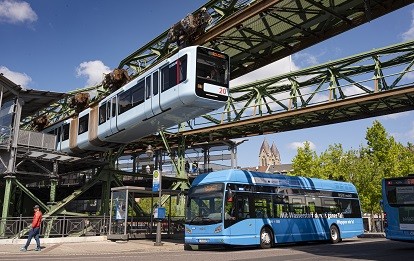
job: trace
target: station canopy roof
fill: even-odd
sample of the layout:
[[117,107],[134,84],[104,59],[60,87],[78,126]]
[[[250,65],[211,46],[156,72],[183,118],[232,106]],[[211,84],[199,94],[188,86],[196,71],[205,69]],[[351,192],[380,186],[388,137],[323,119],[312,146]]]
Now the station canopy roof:
[[67,96],[67,94],[65,93],[28,89],[16,84],[7,78],[2,74],[0,74],[0,90],[2,90],[2,103],[10,100],[16,97],[20,97],[24,102],[24,106],[22,106],[22,110],[21,117],[23,119],[29,116],[33,115],[38,111],[50,105]]

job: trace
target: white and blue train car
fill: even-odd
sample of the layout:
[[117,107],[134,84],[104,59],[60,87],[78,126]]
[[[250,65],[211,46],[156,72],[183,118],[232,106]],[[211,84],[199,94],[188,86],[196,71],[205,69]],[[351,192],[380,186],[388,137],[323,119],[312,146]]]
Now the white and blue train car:
[[[102,151],[112,143],[119,143],[123,144],[132,142],[165,128],[171,127],[223,107],[228,98],[229,88],[229,58],[226,54],[200,46],[191,46],[180,50],[176,53],[138,77],[134,79],[96,104],[86,109],[70,119],[70,126],[68,135],[63,135],[63,128],[58,138],[58,150],[75,154],[90,150],[97,151]],[[50,132],[54,129],[64,127],[58,123],[44,130]]]

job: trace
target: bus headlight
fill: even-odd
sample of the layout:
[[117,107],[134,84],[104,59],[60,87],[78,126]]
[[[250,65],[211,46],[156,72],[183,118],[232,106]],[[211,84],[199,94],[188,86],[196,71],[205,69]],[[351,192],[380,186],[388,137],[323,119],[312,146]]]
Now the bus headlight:
[[222,230],[222,225],[219,225],[219,226],[215,228],[214,233],[220,233]]

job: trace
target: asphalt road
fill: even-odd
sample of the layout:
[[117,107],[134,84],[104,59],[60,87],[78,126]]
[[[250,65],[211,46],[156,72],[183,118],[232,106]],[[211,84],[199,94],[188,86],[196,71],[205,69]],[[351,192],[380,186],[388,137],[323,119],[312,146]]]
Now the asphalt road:
[[284,245],[265,250],[254,248],[236,248],[231,250],[220,248],[216,248],[200,250],[186,251],[182,249],[171,251],[163,251],[161,247],[158,251],[142,252],[131,251],[127,252],[99,254],[95,253],[91,254],[75,254],[62,256],[52,255],[48,255],[44,253],[35,253],[27,255],[15,254],[1,255],[0,260],[4,261],[15,260],[23,261],[24,260],[78,260],[99,261],[112,260],[119,261],[126,260],[155,261],[170,261],[174,260],[187,261],[215,261],[238,260],[267,261],[273,260],[296,261],[328,261],[345,260],[350,261],[355,260],[400,261],[398,260],[407,261],[413,260],[414,252],[414,243],[407,243],[390,241],[382,238],[363,238],[347,240],[334,245],[327,243],[310,243],[298,245]]

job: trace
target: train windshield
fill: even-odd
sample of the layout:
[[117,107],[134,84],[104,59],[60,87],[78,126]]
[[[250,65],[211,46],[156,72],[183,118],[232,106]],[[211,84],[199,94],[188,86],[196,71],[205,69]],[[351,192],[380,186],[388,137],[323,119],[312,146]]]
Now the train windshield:
[[198,79],[203,79],[204,82],[208,82],[217,85],[223,86],[227,86],[229,81],[229,60],[227,55],[222,53],[217,52],[212,50],[201,48],[197,48],[197,69],[196,71]]

